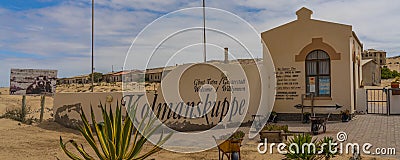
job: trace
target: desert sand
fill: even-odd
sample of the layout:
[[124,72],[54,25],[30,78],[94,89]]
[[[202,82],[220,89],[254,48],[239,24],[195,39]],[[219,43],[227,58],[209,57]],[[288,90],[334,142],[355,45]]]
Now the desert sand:
[[[65,141],[72,139],[76,140],[78,143],[82,143],[88,151],[95,155],[77,130],[66,128],[56,123],[52,119],[52,97],[46,97],[45,121],[41,123],[34,123],[30,125],[21,124],[20,122],[8,119],[0,119],[0,160],[17,159],[41,160],[46,159],[68,159],[61,149],[59,143],[59,137],[62,136]],[[216,147],[215,148],[199,153],[191,153],[187,154],[170,152],[170,151],[163,150],[153,155],[148,159],[165,160],[170,160],[180,159],[185,160],[218,159],[218,151]],[[249,159],[281,159],[285,156],[276,153],[274,154],[259,154],[256,149],[257,145],[257,140],[252,140],[244,139],[241,150],[242,159],[246,160]],[[8,95],[8,88],[0,88],[0,115],[4,114],[7,109],[20,108],[22,96],[14,95]],[[27,106],[31,107],[32,113],[28,115],[39,119],[40,101],[40,96],[33,97],[28,95],[27,100]],[[389,158],[363,156],[363,160],[373,159],[384,160]],[[333,159],[337,160],[346,160],[350,158],[346,154]],[[151,144],[147,144],[144,150],[148,149],[153,146]],[[64,89],[60,87],[58,91],[62,92],[68,90],[68,88]],[[77,89],[70,87],[70,92]],[[110,90],[117,86],[109,86]]]

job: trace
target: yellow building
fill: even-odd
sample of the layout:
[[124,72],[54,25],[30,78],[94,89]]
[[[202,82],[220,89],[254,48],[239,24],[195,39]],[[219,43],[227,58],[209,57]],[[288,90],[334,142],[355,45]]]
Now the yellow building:
[[[275,65],[277,81],[276,99],[273,111],[280,113],[297,114],[302,112],[293,106],[301,103],[303,94],[314,94],[314,99],[315,113],[338,113],[339,111],[332,108],[337,104],[343,106],[342,110],[349,109],[353,114],[358,104],[356,102],[356,91],[360,86],[362,74],[361,71],[360,59],[363,46],[355,34],[352,30],[352,26],[348,25],[318,20],[311,19],[312,11],[304,7],[296,12],[297,19],[293,21],[262,33],[261,36],[268,49],[264,48],[264,57],[270,53]],[[305,98],[304,105],[311,106],[311,102],[310,98]]]
[[61,78],[57,80],[58,84],[86,84],[90,82],[90,78],[89,75],[79,75],[81,76],[76,76],[68,78]]
[[376,61],[379,65],[385,65],[386,63],[386,52],[382,50],[370,49],[366,50],[362,53],[362,59],[364,60],[368,59],[372,59]]
[[164,76],[165,76],[172,70],[177,66],[169,66],[167,67],[163,67],[157,68],[147,69],[146,68],[145,77],[146,82],[156,82],[160,83]]

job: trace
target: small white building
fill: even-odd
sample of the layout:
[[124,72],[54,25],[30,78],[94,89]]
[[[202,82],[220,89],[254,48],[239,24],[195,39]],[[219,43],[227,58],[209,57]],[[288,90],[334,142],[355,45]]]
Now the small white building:
[[380,64],[378,64],[375,60],[371,59],[366,59],[368,60],[363,60],[361,61],[362,69],[362,85],[367,86],[377,86],[381,84],[381,71]]

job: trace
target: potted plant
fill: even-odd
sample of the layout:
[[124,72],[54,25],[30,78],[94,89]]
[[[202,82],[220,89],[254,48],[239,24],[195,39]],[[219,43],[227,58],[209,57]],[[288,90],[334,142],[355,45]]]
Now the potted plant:
[[311,113],[309,112],[304,112],[303,115],[303,119],[302,123],[310,123],[310,121]]
[[269,122],[277,123],[277,113],[274,111],[272,111],[269,117],[268,123]]
[[245,134],[243,131],[237,131],[233,133],[228,139],[229,140],[243,140],[243,138]]
[[232,134],[229,134],[221,136],[220,135],[220,140],[229,141],[239,141],[243,140],[243,138],[245,134],[243,131],[237,131]]
[[399,88],[399,85],[400,77],[396,77],[391,83],[391,88]]
[[396,77],[391,83],[391,88],[395,88],[396,89],[392,90],[392,95],[400,95],[400,90],[398,90],[399,87],[400,77]]
[[350,111],[349,110],[348,110],[341,111],[341,114],[342,122],[348,122],[350,119]]
[[269,125],[265,125],[259,134],[260,134],[260,140],[263,141],[266,139],[269,141],[267,142],[279,143],[284,141],[285,139],[286,141],[284,133],[288,133],[289,132],[288,127],[288,125],[283,125],[267,124]]

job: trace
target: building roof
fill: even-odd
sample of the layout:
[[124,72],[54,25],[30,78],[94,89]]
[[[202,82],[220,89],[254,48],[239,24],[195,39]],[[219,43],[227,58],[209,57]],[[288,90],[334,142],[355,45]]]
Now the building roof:
[[144,73],[144,71],[140,70],[124,70],[126,71],[111,72],[110,72],[102,75],[111,75],[115,76],[128,74],[132,73],[141,74],[139,73]]
[[311,15],[313,14],[312,10],[309,9],[305,7],[303,7],[297,11],[296,14],[299,20],[300,19],[311,19]]
[[396,59],[400,58],[400,56],[396,56],[392,57],[388,57],[387,59]]
[[77,75],[79,76],[67,77],[63,78],[59,78],[59,80],[65,80],[76,79],[89,78],[89,75]]
[[165,71],[169,71],[174,69],[177,67],[175,66],[168,66],[166,67],[162,67],[156,68],[146,69],[146,74],[161,73]]
[[130,73],[126,71],[119,71],[121,72],[117,72],[111,75],[115,76],[124,75]]
[[372,49],[367,49],[366,52],[386,52],[384,50],[380,50]]
[[70,77],[67,79],[71,79],[82,78],[86,78],[90,76],[88,75],[80,75],[76,76]]
[[[316,23],[333,24],[341,26],[350,27],[351,30],[352,26],[351,25],[334,22],[322,20],[312,19],[311,16],[313,14],[312,10],[309,9],[305,7],[303,7],[296,12],[297,18],[296,20],[280,25],[269,30],[263,32],[260,34],[264,34],[268,32],[280,29],[280,28],[290,26],[297,22],[304,21],[311,21]],[[355,32],[353,31],[351,34],[362,47],[362,43],[359,40]]]
[[366,60],[361,60],[361,64],[362,66],[370,62],[372,62],[376,64],[378,64],[372,59],[364,59]]

